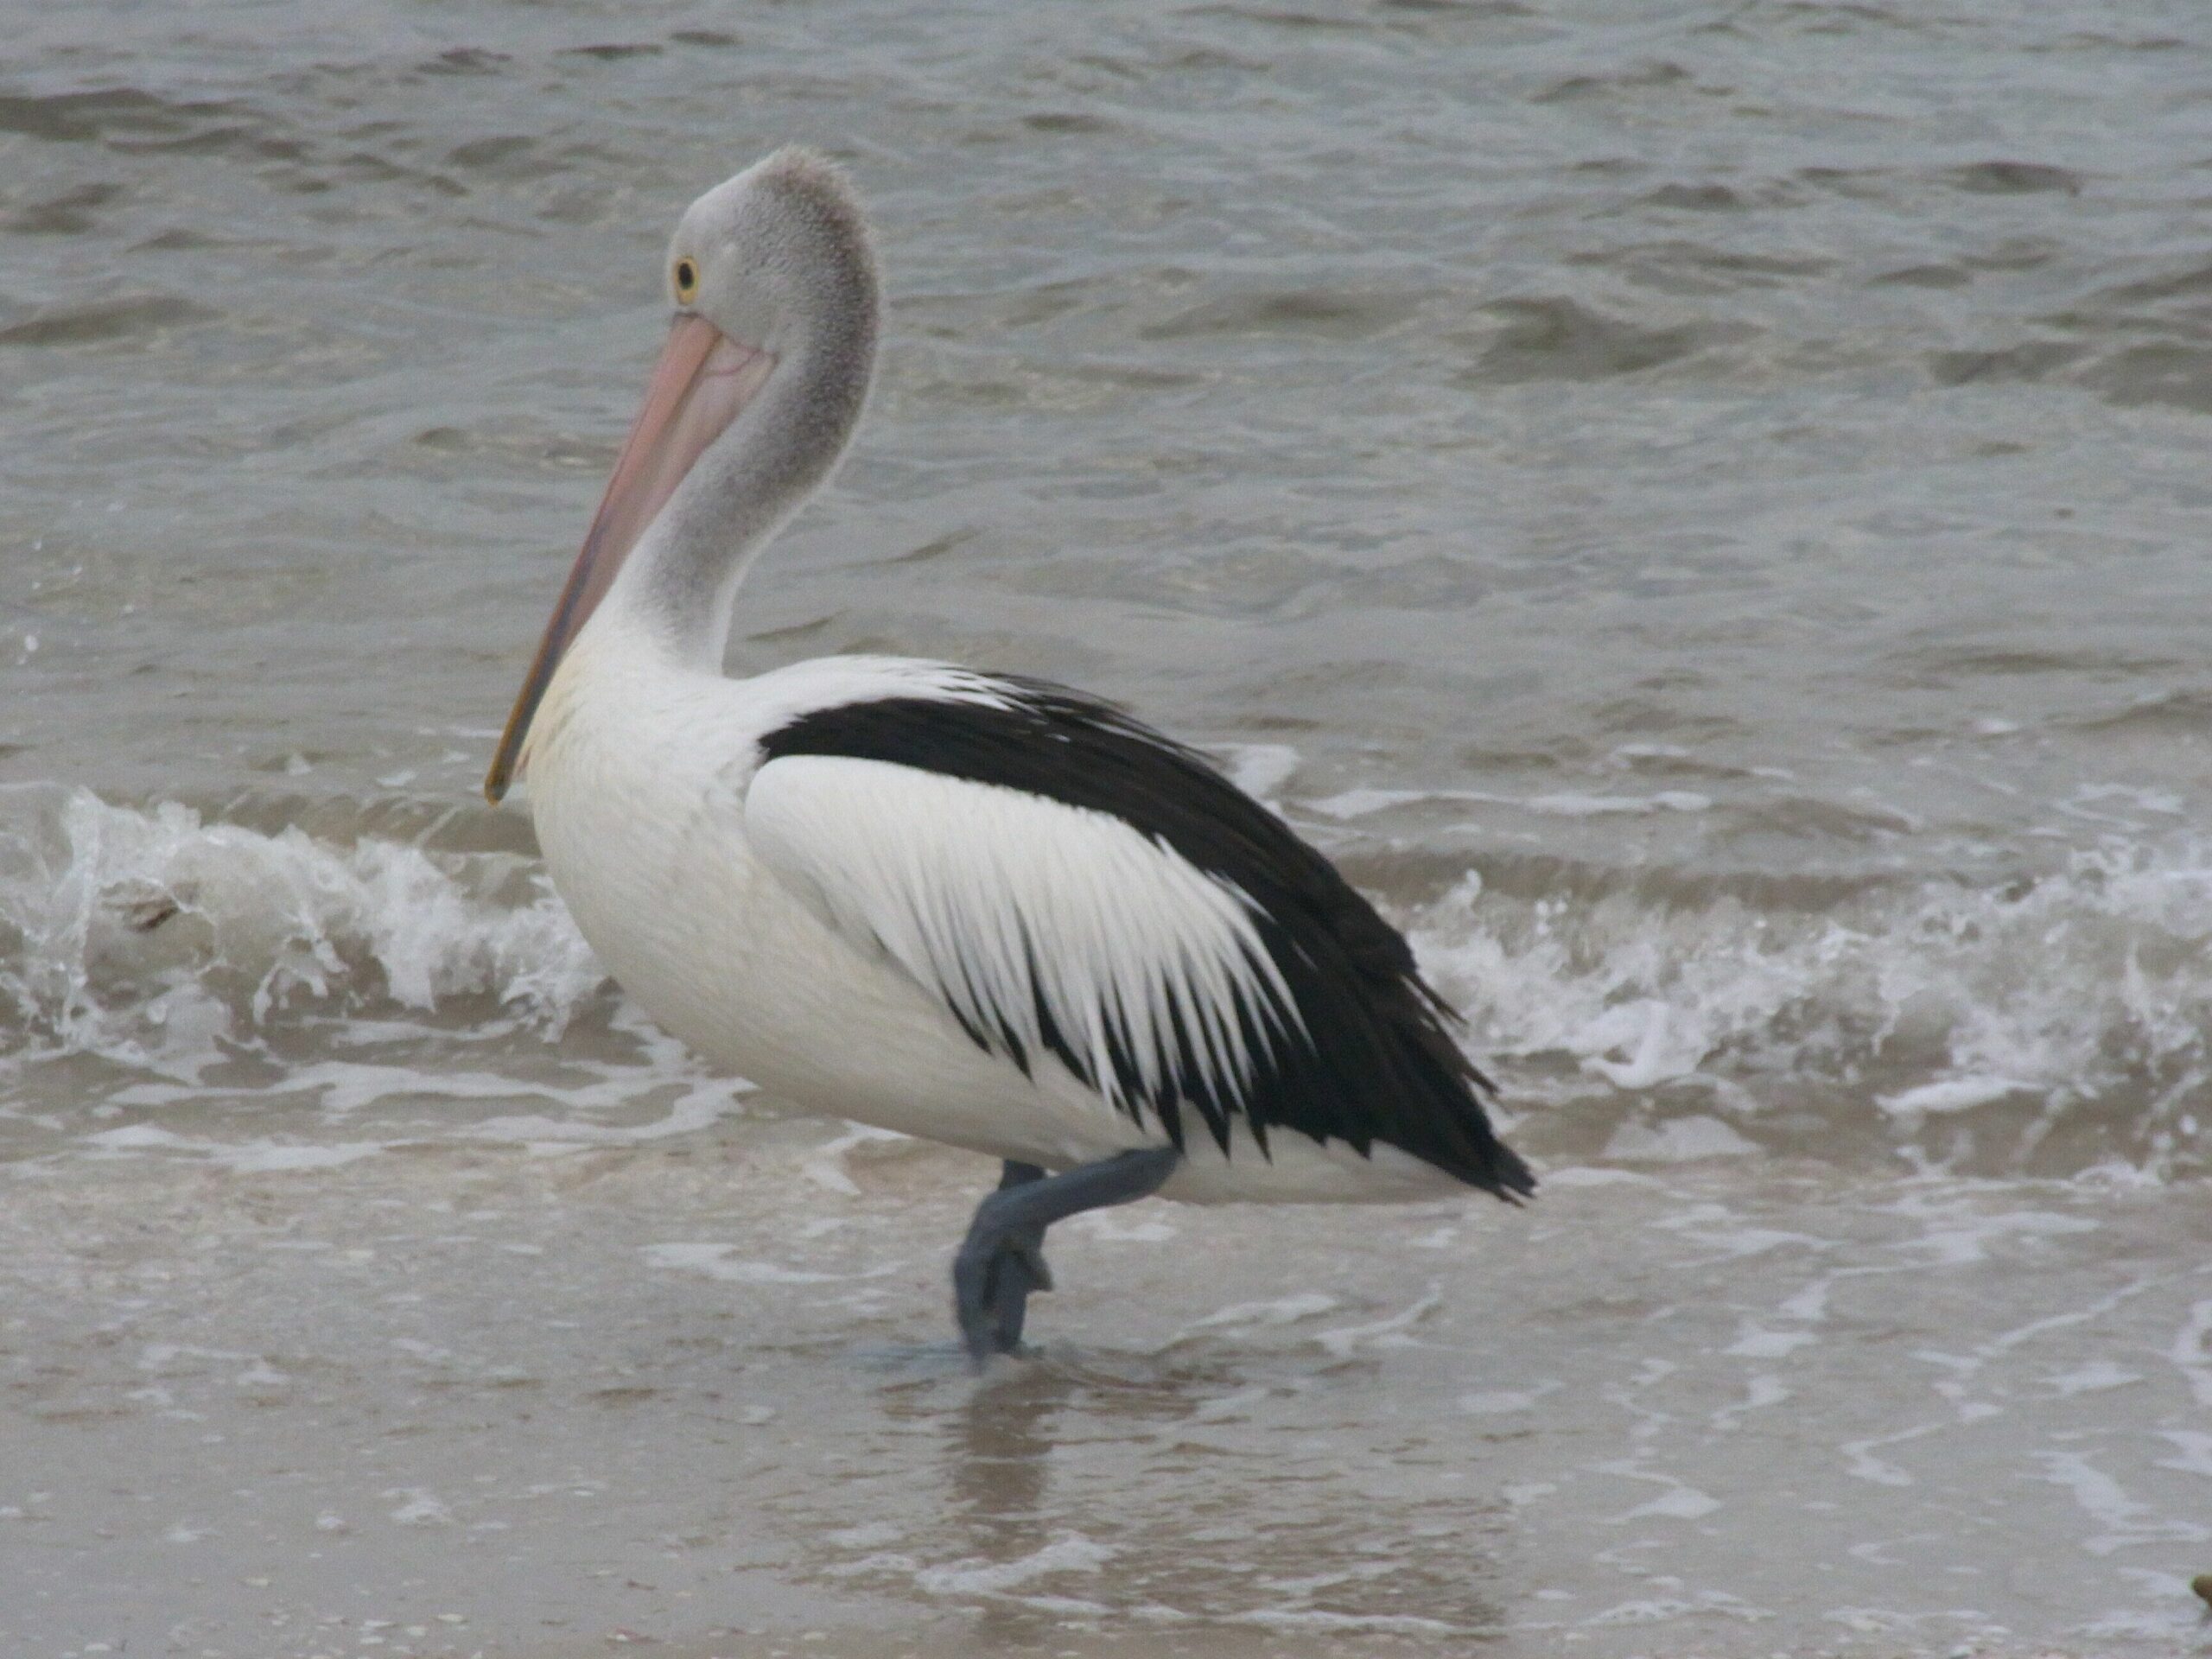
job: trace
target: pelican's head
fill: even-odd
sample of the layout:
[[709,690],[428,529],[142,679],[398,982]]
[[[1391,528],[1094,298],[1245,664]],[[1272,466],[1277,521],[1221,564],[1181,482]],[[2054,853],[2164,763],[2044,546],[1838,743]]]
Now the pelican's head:
[[610,588],[625,560],[698,465],[751,407],[781,365],[789,364],[816,389],[781,433],[732,435],[783,439],[759,481],[772,499],[733,528],[740,543],[772,526],[819,483],[840,454],[858,415],[874,359],[878,279],[861,207],[840,172],[814,152],[787,146],[707,193],[686,209],[670,243],[662,274],[676,313],[658,365],[505,730],[485,784],[488,798],[499,801],[519,768],[532,717],[563,655]]
[[785,357],[849,315],[855,298],[872,314],[875,276],[869,238],[860,207],[843,175],[827,160],[805,149],[787,146],[701,196],[684,212],[671,239],[664,267],[671,298],[681,314],[700,316],[732,338]]

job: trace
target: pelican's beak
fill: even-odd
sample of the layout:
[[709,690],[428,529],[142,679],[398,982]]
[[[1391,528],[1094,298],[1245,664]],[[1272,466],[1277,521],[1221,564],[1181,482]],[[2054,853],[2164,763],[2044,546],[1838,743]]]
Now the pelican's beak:
[[700,315],[686,314],[676,319],[648,391],[504,731],[484,786],[488,799],[499,803],[518,773],[531,722],[560,661],[611,586],[623,562],[701,455],[754,397],[775,365],[774,355],[732,340]]

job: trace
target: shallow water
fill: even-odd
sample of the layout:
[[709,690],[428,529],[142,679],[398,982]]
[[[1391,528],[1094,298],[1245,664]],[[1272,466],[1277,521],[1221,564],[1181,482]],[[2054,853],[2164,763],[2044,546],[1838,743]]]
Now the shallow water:
[[1541,1654],[2191,1650],[2199,1632],[2185,1579],[2212,1547],[2202,1486],[2212,1472],[2212,1226],[2194,1198],[2159,1189],[1840,1178],[1831,1171],[1563,1172],[1527,1216],[1454,1205],[1276,1216],[1151,1207],[1068,1224],[1052,1249],[1064,1288],[1034,1310],[1046,1352],[976,1382],[942,1332],[944,1255],[980,1172],[955,1154],[868,1140],[829,1155],[813,1133],[757,1124],[753,1134],[553,1157],[416,1147],[312,1175],[219,1175],[168,1160],[45,1168],[13,1189],[4,1229],[10,1486],[0,1517],[10,1592],[0,1628],[36,1653],[167,1638],[170,1651],[500,1653],[588,1652],[621,1632],[742,1654],[819,1630],[861,1652],[889,1633],[951,1651],[1249,1652],[1486,1651]]
[[[2205,21],[2190,5],[1382,4],[1368,6],[275,8],[223,3],[26,14],[0,99],[0,1217],[12,1236],[0,1301],[0,1630],[35,1650],[594,1652],[616,1630],[713,1651],[720,1629],[1096,1651],[1325,1652],[1346,1641],[1539,1652],[2190,1649],[2212,1535],[2212,1306],[2203,1223],[2212,911],[2202,448],[2212,402]],[[732,656],[740,672],[840,649],[909,650],[1076,680],[1216,750],[1404,921],[1507,1090],[1515,1138],[1551,1177],[1539,1205],[1339,1217],[1143,1209],[1070,1230],[1038,1366],[976,1389],[942,1350],[942,1260],[985,1169],[801,1123],[689,1061],[607,986],[534,869],[525,821],[475,797],[492,738],[655,348],[661,238],[695,191],[794,137],[845,156],[879,217],[894,303],[884,380],[852,464],[755,575]]]

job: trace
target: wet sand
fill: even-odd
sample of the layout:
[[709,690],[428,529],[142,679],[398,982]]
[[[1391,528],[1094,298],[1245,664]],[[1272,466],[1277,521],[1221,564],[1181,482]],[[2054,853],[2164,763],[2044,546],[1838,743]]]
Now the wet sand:
[[953,1154],[746,1115],[706,1134],[618,1150],[402,1149],[327,1169],[243,1175],[167,1154],[19,1168],[0,1217],[0,1650],[33,1654],[572,1656],[643,1647],[677,1654],[1060,1654],[1592,1653],[2200,1652],[2190,1578],[2212,1564],[2212,1224],[2185,1191],[1840,1179],[1823,1170],[1556,1171],[1540,1204],[1293,1212],[1137,1206],[1060,1229],[1052,1253],[1064,1287],[1033,1311],[1042,1356],[972,1379],[948,1341],[944,1259],[986,1169]]

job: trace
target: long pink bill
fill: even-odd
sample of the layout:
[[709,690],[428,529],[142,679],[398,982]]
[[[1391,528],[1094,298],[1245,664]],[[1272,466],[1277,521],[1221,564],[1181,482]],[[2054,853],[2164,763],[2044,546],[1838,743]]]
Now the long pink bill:
[[609,589],[626,559],[701,455],[730,425],[765,382],[776,360],[772,354],[731,340],[702,317],[684,314],[675,321],[639,413],[506,724],[485,783],[486,795],[497,804],[516,777],[531,722],[563,655]]

